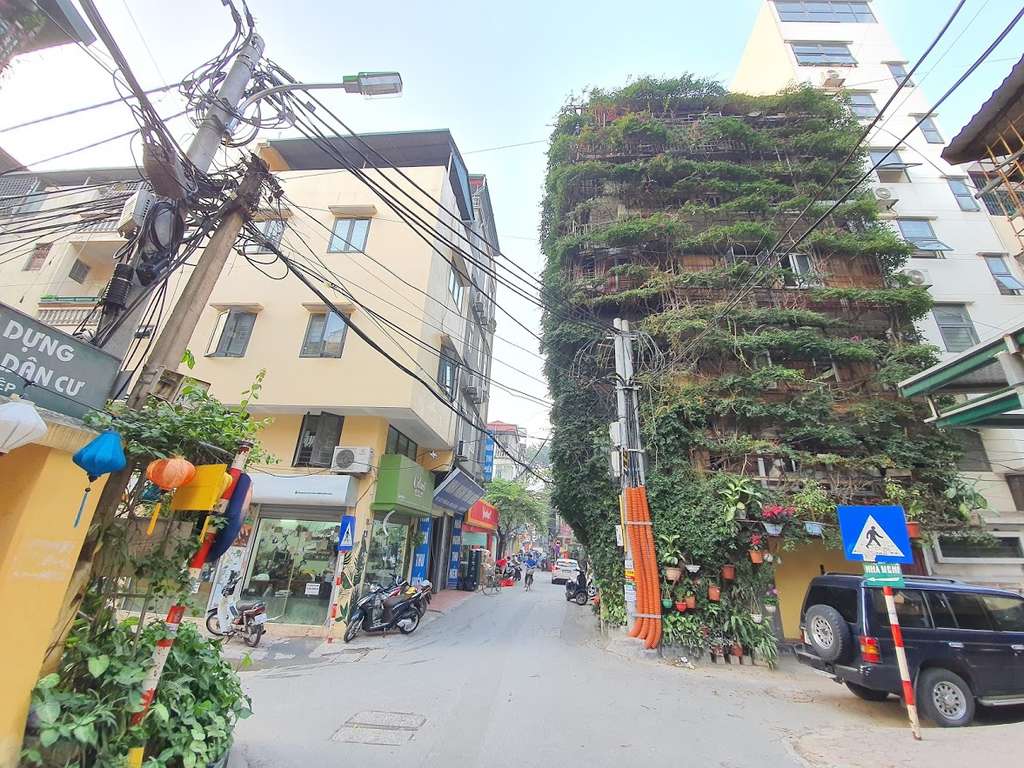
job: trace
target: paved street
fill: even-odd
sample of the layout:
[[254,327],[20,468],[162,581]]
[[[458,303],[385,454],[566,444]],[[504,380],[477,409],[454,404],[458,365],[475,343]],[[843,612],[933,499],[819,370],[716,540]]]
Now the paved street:
[[531,764],[639,765],[752,766],[897,766],[916,756],[934,766],[957,765],[956,751],[978,758],[990,749],[988,764],[1000,766],[1006,745],[1024,743],[1024,725],[991,725],[956,731],[927,728],[923,744],[912,744],[897,701],[882,705],[859,702],[843,688],[789,663],[779,671],[706,665],[693,669],[637,658],[632,641],[607,643],[597,632],[589,609],[564,602],[562,589],[541,578],[534,593],[507,589],[497,596],[475,595],[443,616],[432,614],[414,636],[361,637],[351,645],[316,646],[316,639],[273,644],[243,679],[257,714],[240,725],[230,768],[278,768],[318,766],[480,766],[527,758]]

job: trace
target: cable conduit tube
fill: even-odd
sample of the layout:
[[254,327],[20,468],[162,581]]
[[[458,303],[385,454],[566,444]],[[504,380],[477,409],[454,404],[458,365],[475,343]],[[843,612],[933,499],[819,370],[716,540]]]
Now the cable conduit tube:
[[639,512],[635,488],[627,488],[626,493],[629,500],[630,518],[630,528],[633,533],[634,547],[632,551],[634,578],[637,591],[637,599],[638,613],[635,637],[644,641],[649,628],[649,620],[646,616],[650,613],[649,592],[643,567],[644,557],[639,527]]
[[645,487],[641,486],[637,490],[638,504],[641,521],[644,525],[639,526],[644,548],[647,554],[646,565],[650,589],[649,601],[654,609],[650,612],[658,617],[649,620],[651,630],[648,634],[646,648],[651,649],[657,648],[660,643],[662,634],[662,623],[661,616],[662,610],[658,571],[649,506]]
[[[630,552],[633,559],[634,583],[636,594],[636,600],[637,614],[645,613],[642,596],[640,581],[636,576],[637,570],[638,539],[636,535],[637,526],[633,525],[634,518],[633,511],[634,507],[629,488],[624,488],[623,492],[624,514],[626,533]],[[641,630],[643,619],[638,615],[634,618],[634,624],[628,633],[630,637],[638,637]]]
[[639,491],[636,487],[630,489],[633,500],[633,513],[634,527],[636,531],[637,547],[635,559],[635,572],[638,578],[638,583],[642,585],[644,598],[644,616],[638,638],[646,643],[653,634],[654,629],[652,615],[656,613],[658,607],[654,604],[649,571],[649,555],[645,543],[642,511]]

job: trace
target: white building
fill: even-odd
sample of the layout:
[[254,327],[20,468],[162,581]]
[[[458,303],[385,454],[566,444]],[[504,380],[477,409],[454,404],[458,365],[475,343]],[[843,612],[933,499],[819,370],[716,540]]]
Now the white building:
[[[908,82],[867,140],[872,154],[897,147],[873,180],[873,188],[893,226],[918,249],[906,266],[906,275],[928,286],[937,304],[919,326],[925,337],[948,356],[961,351],[1024,318],[1024,276],[1015,258],[1021,249],[1002,217],[994,217],[975,197],[976,190],[967,169],[947,164],[940,155],[949,132],[942,125],[942,113],[937,113],[902,143],[898,141],[932,105],[919,86]],[[855,113],[867,120],[875,116],[911,68],[910,58],[900,51],[885,28],[878,4],[861,0],[764,0],[732,84],[732,90],[759,94],[775,92],[797,82],[848,93]],[[1024,587],[1024,434],[1009,430],[985,429],[975,432],[962,430],[967,450],[961,468],[990,502],[984,516],[1001,545],[995,550],[959,542],[941,541],[924,551],[929,566],[935,574],[960,575],[973,580]],[[938,29],[943,19],[924,14],[922,21]]]

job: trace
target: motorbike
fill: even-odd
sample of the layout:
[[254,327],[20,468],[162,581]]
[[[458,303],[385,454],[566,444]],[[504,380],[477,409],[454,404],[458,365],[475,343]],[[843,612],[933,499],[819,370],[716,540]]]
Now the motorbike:
[[566,601],[574,602],[583,607],[588,602],[589,583],[586,588],[581,588],[575,579],[569,579],[565,585]]
[[405,582],[394,580],[391,586],[371,585],[368,593],[358,599],[349,617],[343,640],[347,643],[352,641],[358,634],[360,630],[366,632],[386,632],[396,628],[403,634],[411,634],[417,629],[425,612],[432,586],[429,581],[424,581],[418,586],[412,586]]
[[256,647],[265,631],[264,625],[268,620],[265,603],[261,602],[244,603],[238,604],[235,591],[240,580],[240,571],[231,571],[228,581],[222,589],[217,607],[209,610],[206,617],[206,627],[211,634],[229,639],[236,634],[240,634],[247,646]]

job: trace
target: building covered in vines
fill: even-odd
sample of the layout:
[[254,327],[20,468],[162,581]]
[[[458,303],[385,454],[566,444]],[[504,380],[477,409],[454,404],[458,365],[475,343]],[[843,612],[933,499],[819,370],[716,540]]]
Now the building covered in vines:
[[687,76],[665,80],[643,79],[613,92],[596,90],[563,110],[552,138],[542,228],[548,297],[554,308],[545,317],[544,342],[553,397],[554,504],[589,551],[602,592],[601,611],[610,623],[624,621],[621,550],[615,546],[618,485],[608,476],[608,424],[615,416],[613,372],[607,338],[613,317],[626,318],[640,334],[639,393],[655,539],[661,564],[689,566],[682,578],[662,581],[665,640],[699,650],[737,643],[770,659],[777,635],[793,635],[805,584],[821,568],[841,564],[834,508],[843,503],[901,502],[926,534],[967,532],[979,498],[956,474],[957,441],[924,424],[922,405],[898,398],[894,384],[935,361],[935,349],[923,343],[913,324],[932,306],[927,291],[898,274],[911,248],[882,220],[873,197],[860,190],[811,227],[862,174],[863,158],[858,152],[833,180],[833,171],[856,145],[861,129],[844,98],[805,87],[759,97],[727,92],[714,81]]

